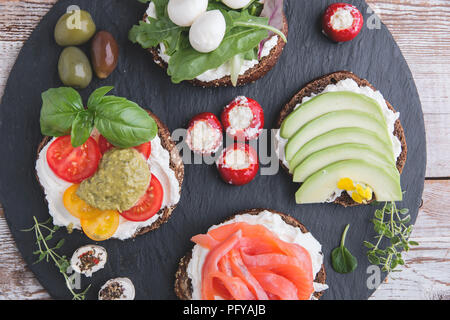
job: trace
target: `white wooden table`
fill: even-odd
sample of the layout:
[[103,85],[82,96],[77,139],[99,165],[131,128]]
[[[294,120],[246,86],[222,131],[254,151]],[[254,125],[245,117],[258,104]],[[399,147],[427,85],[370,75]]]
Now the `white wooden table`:
[[[369,0],[370,5],[392,32],[412,70],[422,102],[427,134],[428,161],[423,204],[411,239],[419,242],[420,246],[412,249],[405,257],[406,264],[401,272],[393,275],[373,294],[372,299],[450,299],[450,131],[450,0]],[[9,72],[22,46],[45,13],[52,7],[56,0],[0,0],[0,97],[2,96]],[[48,295],[25,265],[14,243],[1,210],[0,211],[0,299],[50,299]]]

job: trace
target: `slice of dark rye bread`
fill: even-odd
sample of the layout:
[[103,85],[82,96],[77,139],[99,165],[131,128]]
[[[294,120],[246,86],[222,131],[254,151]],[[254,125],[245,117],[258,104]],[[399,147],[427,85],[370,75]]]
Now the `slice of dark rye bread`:
[[[300,103],[304,97],[308,97],[312,94],[320,94],[329,84],[335,84],[341,80],[352,79],[361,87],[367,86],[376,91],[375,87],[366,80],[360,78],[351,72],[345,71],[339,71],[321,77],[309,83],[300,90],[284,107],[281,111],[275,126],[276,130],[280,128],[283,121],[294,109],[296,105]],[[407,158],[407,146],[404,131],[399,119],[395,123],[394,134],[400,141],[402,147],[402,151],[397,160],[396,166],[401,174]],[[334,203],[339,204],[345,207],[360,205],[354,201],[345,191],[341,196],[336,199]],[[386,100],[387,107],[395,112],[395,110],[391,104]],[[288,173],[289,171],[280,160],[281,165]],[[371,202],[375,201],[377,199],[373,199]]]
[[[174,172],[177,179],[179,183],[179,191],[181,194],[181,189],[184,177],[184,165],[181,157],[177,148],[175,144],[172,140],[170,132],[166,125],[154,114],[147,110],[149,114],[155,121],[158,127],[158,135],[161,141],[162,147],[168,151],[170,155],[170,167]],[[164,223],[167,222],[177,205],[175,205],[161,209],[157,214],[161,216],[149,226],[139,229],[133,236],[133,238],[139,235],[141,235],[158,228]],[[39,153],[52,138],[47,136],[41,141],[38,147],[37,156],[39,156]],[[39,183],[39,179],[36,172],[36,177]]]
[[[281,55],[286,43],[278,35],[278,41],[276,46],[271,51],[269,55],[262,58],[259,63],[245,72],[244,74],[239,76],[237,84],[239,86],[254,82],[267,74],[276,64]],[[232,85],[230,76],[226,76],[219,79],[207,82],[201,81],[197,79],[187,81],[195,86],[208,87],[213,87],[230,86]],[[149,48],[148,50],[152,55],[155,63],[164,69],[167,69],[168,65],[159,55],[159,44],[157,47]],[[288,23],[285,15],[283,12],[283,27],[281,31],[288,37]],[[144,16],[144,21],[147,21],[147,15]]]
[[[190,250],[185,256],[181,258],[178,269],[175,275],[175,285],[174,290],[179,299],[184,300],[192,300],[192,287],[191,280],[188,275],[187,270],[188,265],[192,257],[192,250]],[[238,215],[249,214],[253,215],[257,215],[263,211],[267,210],[272,213],[280,215],[284,222],[292,226],[299,228],[303,233],[307,233],[308,231],[306,227],[294,218],[288,215],[274,210],[268,209],[259,209],[251,209],[239,212],[236,214],[226,219],[224,222],[231,220]],[[326,274],[324,265],[323,264],[320,270],[317,274],[314,281],[318,283],[325,284],[326,278]],[[314,297],[318,299],[323,295],[323,292],[315,292]]]

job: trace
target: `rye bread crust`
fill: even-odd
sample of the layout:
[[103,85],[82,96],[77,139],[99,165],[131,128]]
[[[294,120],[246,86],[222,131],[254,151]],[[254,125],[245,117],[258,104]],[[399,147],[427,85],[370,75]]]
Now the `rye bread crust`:
[[[181,259],[179,263],[178,269],[175,275],[175,283],[174,290],[178,298],[182,300],[192,300],[192,290],[193,292],[191,281],[188,275],[187,270],[188,265],[192,257],[192,250],[188,250],[190,251],[183,257]],[[230,217],[225,220],[224,222],[228,221],[234,218],[238,215],[249,214],[256,215],[265,210],[272,212],[272,213],[280,215],[284,222],[292,226],[300,228],[303,233],[307,233],[308,231],[306,227],[294,218],[288,215],[274,210],[264,209],[251,209],[249,210],[241,211]],[[326,278],[326,274],[324,265],[322,263],[322,266],[316,277],[314,281],[318,283],[325,284]],[[314,298],[319,299],[323,294],[323,292],[314,292]]]
[[[246,84],[254,82],[264,76],[275,66],[279,59],[286,44],[279,36],[277,45],[272,49],[269,55],[262,58],[258,64],[248,70],[242,75],[239,76],[237,86],[242,86]],[[195,86],[208,87],[224,87],[232,85],[230,76],[226,76],[219,79],[207,82],[201,81],[197,79],[189,80],[188,82]],[[162,68],[166,70],[168,68],[168,64],[162,59],[158,53],[159,51],[159,45],[156,47],[148,49],[152,56],[155,63]],[[283,12],[283,27],[281,31],[288,37],[288,23],[285,15]],[[147,18],[147,15],[144,16],[144,22]]]
[[[324,90],[329,84],[335,84],[341,80],[352,79],[360,86],[367,86],[376,91],[376,88],[365,79],[360,78],[351,72],[347,71],[339,71],[321,77],[312,81],[302,88],[283,108],[275,125],[276,130],[280,128],[283,121],[294,109],[296,105],[300,103],[304,97],[308,97],[312,94],[318,94]],[[404,131],[399,119],[395,122],[394,135],[400,140],[402,151],[397,160],[396,166],[401,174],[407,159],[407,146]],[[339,204],[345,207],[352,206],[356,206],[361,204],[355,202],[345,191],[341,196],[336,199],[334,203]],[[387,107],[395,112],[394,107],[386,100]],[[280,159],[281,166],[288,172],[289,171]],[[375,201],[377,199],[374,199],[368,203]]]
[[[170,155],[170,167],[174,172],[179,184],[179,191],[181,194],[181,189],[184,177],[184,165],[174,142],[172,141],[170,132],[166,125],[154,114],[150,111],[146,110],[155,121],[158,127],[158,135],[161,141],[162,147],[168,151]],[[132,238],[141,235],[158,228],[163,224],[167,222],[177,205],[172,205],[174,206],[163,208],[157,214],[161,216],[153,223],[149,226],[140,229],[134,234]],[[46,135],[39,145],[37,151],[37,155],[38,157],[40,152],[52,138],[47,136]],[[40,183],[39,179],[36,171],[36,180]],[[44,189],[42,184],[40,188]]]

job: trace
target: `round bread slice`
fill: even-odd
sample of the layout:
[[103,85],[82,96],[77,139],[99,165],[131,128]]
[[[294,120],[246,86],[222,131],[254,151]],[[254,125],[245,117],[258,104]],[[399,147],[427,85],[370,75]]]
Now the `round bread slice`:
[[[187,270],[188,265],[192,257],[192,250],[191,250],[183,257],[182,257],[179,263],[178,269],[175,275],[175,285],[174,289],[176,294],[179,299],[184,300],[192,300],[192,287],[191,280],[188,275]],[[242,211],[226,219],[224,222],[231,220],[238,215],[249,214],[253,215],[257,215],[263,211],[267,210],[272,213],[280,215],[284,222],[289,225],[299,228],[303,233],[307,233],[308,231],[306,227],[294,218],[288,215],[274,210],[268,209],[251,209]],[[324,265],[323,264],[320,270],[316,276],[314,282],[325,284],[326,280],[326,274]],[[324,292],[315,292],[314,296],[317,300],[322,296]]]
[[[247,70],[244,74],[239,76],[237,83],[238,86],[242,86],[246,84],[254,82],[264,76],[275,66],[279,59],[286,44],[278,35],[278,41],[275,47],[271,50],[269,55],[262,58],[257,65]],[[196,79],[190,80],[188,82],[195,86],[208,87],[223,87],[232,85],[230,76],[225,76],[225,77],[207,82]],[[148,50],[152,55],[155,63],[164,69],[168,69],[168,64],[159,56],[159,44],[157,47],[149,48]],[[283,28],[281,30],[286,37],[288,36],[288,23],[285,15],[283,12]],[[147,15],[144,16],[144,21],[147,21]]]
[[[158,135],[161,141],[162,147],[168,151],[170,155],[170,168],[175,172],[175,176],[179,183],[179,191],[181,194],[181,189],[184,177],[184,165],[181,157],[175,143],[173,141],[169,130],[165,124],[154,114],[150,111],[146,110],[155,121],[158,128]],[[141,235],[158,228],[164,223],[167,222],[177,205],[175,204],[174,206],[162,208],[157,214],[161,216],[149,226],[141,228],[134,234],[132,238]],[[45,136],[39,145],[37,151],[37,157],[41,151],[53,137]],[[39,179],[36,172],[36,177],[39,183]]]
[[[374,86],[364,79],[360,78],[351,72],[347,71],[339,71],[321,77],[309,83],[298,92],[283,108],[275,125],[275,129],[279,129],[284,119],[294,110],[296,105],[300,103],[304,97],[308,97],[312,95],[321,93],[328,85],[337,83],[342,80],[348,79],[352,79],[361,87],[367,86],[374,90],[376,90]],[[399,119],[395,123],[394,134],[400,141],[402,149],[401,153],[397,159],[396,167],[401,174],[407,158],[407,146],[404,131]],[[346,192],[343,192],[341,196],[336,199],[334,203],[339,204],[345,207],[361,205],[353,200]],[[386,100],[387,107],[395,112],[394,107]],[[281,166],[289,173],[289,169],[280,161]],[[377,199],[373,199],[367,203],[371,203]]]

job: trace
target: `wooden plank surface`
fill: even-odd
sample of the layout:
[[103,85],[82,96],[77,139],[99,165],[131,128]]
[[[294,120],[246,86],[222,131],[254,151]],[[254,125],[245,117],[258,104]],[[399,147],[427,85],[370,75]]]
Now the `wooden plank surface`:
[[[423,204],[412,235],[413,240],[422,244],[405,255],[405,265],[402,272],[394,274],[373,294],[372,299],[450,299],[450,124],[450,110],[449,106],[450,83],[447,79],[450,72],[450,0],[369,0],[370,5],[392,32],[411,68],[422,101],[427,135],[427,148],[428,154],[427,177],[423,199]],[[22,46],[42,17],[57,0],[0,0],[0,98],[3,92],[9,72]],[[11,236],[5,220],[0,209],[0,299],[49,299],[48,295],[24,264]]]

